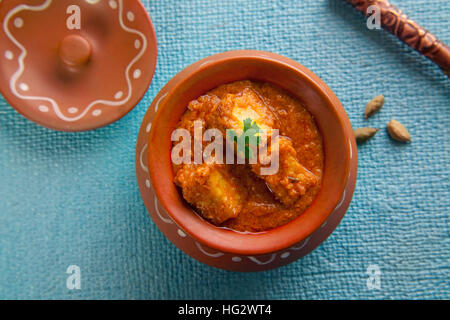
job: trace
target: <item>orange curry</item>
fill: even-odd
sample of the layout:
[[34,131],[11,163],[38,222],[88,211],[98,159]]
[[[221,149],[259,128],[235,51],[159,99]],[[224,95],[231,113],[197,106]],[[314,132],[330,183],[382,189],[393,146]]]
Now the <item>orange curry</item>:
[[[259,139],[257,143],[265,145],[269,152],[277,151],[279,155],[279,170],[271,175],[260,175],[261,164],[242,164],[194,163],[194,153],[193,148],[188,156],[193,162],[179,165],[174,164],[175,184],[180,187],[184,198],[201,216],[217,226],[244,232],[259,232],[269,230],[287,223],[297,217],[307,209],[320,189],[324,162],[322,138],[313,117],[299,101],[283,90],[271,84],[248,81],[239,81],[229,84],[223,85],[190,102],[186,111],[177,127],[188,130],[194,140],[194,122],[202,124],[202,131],[213,128],[223,132],[224,145],[230,142],[226,130],[242,130],[245,126],[245,121],[249,121],[260,130],[279,129],[278,143],[275,150],[269,143],[272,138],[269,133],[266,140]],[[201,142],[204,148],[211,142]],[[173,142],[175,146],[180,142]]]

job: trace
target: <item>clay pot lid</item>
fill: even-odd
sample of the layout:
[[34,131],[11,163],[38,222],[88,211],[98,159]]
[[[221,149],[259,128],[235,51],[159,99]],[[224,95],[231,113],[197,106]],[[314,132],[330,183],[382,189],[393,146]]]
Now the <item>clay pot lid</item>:
[[0,91],[6,99],[16,110],[29,119],[48,128],[65,131],[85,131],[105,126],[119,119],[129,112],[143,97],[149,86],[156,67],[157,51],[156,36],[149,16],[139,0],[85,0],[81,1],[65,0],[0,0]]

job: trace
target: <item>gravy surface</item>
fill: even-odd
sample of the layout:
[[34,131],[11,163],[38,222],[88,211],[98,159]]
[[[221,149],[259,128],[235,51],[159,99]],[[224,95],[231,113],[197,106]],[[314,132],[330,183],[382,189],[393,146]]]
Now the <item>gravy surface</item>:
[[[274,129],[280,129],[280,135],[290,140],[295,151],[297,161],[319,180],[316,184],[308,188],[304,194],[293,203],[287,204],[276,197],[264,179],[255,174],[248,164],[219,165],[217,169],[216,180],[225,179],[224,183],[208,181],[210,168],[206,169],[203,165],[174,165],[175,182],[182,190],[183,196],[194,208],[201,215],[216,225],[243,232],[257,232],[266,231],[285,224],[294,219],[304,212],[313,201],[320,188],[324,163],[323,144],[321,135],[312,116],[300,102],[285,91],[272,84],[249,81],[239,81],[233,83],[222,85],[190,103],[178,126],[191,132],[193,139],[193,121],[201,120],[205,131],[209,126],[208,119],[221,101],[232,95],[245,95],[248,90],[255,92],[274,117]],[[224,189],[213,197],[226,197],[226,201],[219,204],[213,201],[212,197],[205,197],[205,193],[211,190],[213,184]],[[216,215],[226,215],[229,211],[229,215],[219,219],[215,219]]]

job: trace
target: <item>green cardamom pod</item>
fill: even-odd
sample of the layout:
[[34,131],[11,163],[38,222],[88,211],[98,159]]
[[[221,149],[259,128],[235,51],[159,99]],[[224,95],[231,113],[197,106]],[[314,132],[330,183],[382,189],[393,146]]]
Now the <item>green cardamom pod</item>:
[[370,128],[359,128],[353,131],[356,139],[358,143],[362,143],[367,141],[371,139],[379,130],[380,129]]
[[387,124],[387,128],[388,132],[393,139],[402,142],[410,142],[412,141],[411,136],[407,129],[398,121],[393,119]]
[[378,96],[371,100],[367,105],[365,109],[364,116],[366,119],[373,115],[377,112],[383,107],[385,99],[383,95],[378,95]]

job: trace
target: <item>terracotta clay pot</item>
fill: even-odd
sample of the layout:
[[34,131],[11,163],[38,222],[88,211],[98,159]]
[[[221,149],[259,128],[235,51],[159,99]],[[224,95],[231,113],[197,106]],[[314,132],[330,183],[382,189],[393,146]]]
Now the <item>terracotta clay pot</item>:
[[156,36],[148,13],[139,0],[89,0],[83,1],[61,0],[9,0],[0,2],[0,87],[0,91],[8,102],[20,113],[29,119],[48,128],[65,131],[83,131],[102,127],[119,119],[129,112],[143,97],[149,86],[155,70],[157,55]]
[[[211,266],[234,271],[261,271],[283,266],[296,260],[310,252],[326,239],[337,226],[349,206],[354,191],[357,173],[357,149],[350,122],[340,102],[327,85],[309,70],[291,59],[271,53],[256,51],[233,51],[215,55],[199,61],[188,67],[171,79],[155,98],[144,119],[139,135],[136,154],[137,176],[142,197],[151,216],[156,224],[169,240],[186,253],[196,259]],[[245,79],[270,82],[286,90],[298,98],[314,117],[324,139],[325,161],[322,187],[311,206],[296,219],[278,228],[260,234],[244,234],[216,227],[203,219],[184,201],[180,192],[174,184],[171,157],[171,135],[189,102],[219,85]]]

